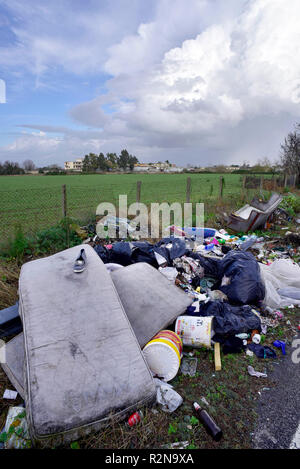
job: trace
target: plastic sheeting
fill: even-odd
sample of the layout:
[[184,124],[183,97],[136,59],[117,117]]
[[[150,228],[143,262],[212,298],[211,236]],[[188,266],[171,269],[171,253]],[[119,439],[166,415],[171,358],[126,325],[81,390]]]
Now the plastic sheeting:
[[[292,304],[300,304],[300,299],[295,298],[295,291],[300,290],[300,269],[299,265],[295,264],[289,259],[277,259],[270,265],[259,264],[262,279],[265,286],[265,296],[263,300],[263,303],[271,308],[280,308],[288,306]],[[293,289],[294,294],[291,297],[287,296],[289,291],[284,289]]]

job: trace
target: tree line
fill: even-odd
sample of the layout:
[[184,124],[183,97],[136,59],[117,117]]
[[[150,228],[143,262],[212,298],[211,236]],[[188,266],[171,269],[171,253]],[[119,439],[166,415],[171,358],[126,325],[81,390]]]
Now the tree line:
[[139,162],[138,158],[128,153],[129,152],[125,149],[121,151],[120,156],[115,153],[107,153],[105,156],[102,152],[98,155],[93,153],[90,153],[84,157],[82,171],[85,172],[110,171],[117,170],[133,170],[135,164]]
[[296,123],[294,131],[290,132],[284,140],[284,142],[281,146],[281,151],[280,155],[281,163],[284,169],[287,174],[297,174],[299,179],[300,173],[300,123]]
[[24,174],[25,172],[25,170],[19,166],[19,163],[10,161],[6,161],[2,164],[1,162],[0,165],[0,175],[17,175]]
[[[288,174],[295,174],[300,178],[300,123],[297,123],[293,131],[288,134],[280,148],[279,161],[274,165],[266,158],[259,160],[256,165],[250,166],[248,162],[244,162],[243,166],[236,170],[231,171],[239,173],[243,171],[248,172],[278,172],[282,171]],[[90,153],[84,157],[83,164],[83,172],[111,171],[116,170],[133,170],[135,164],[139,162],[138,157],[131,155],[125,148],[118,156],[116,153],[98,154]],[[23,174],[28,171],[33,171],[36,167],[32,160],[27,159],[23,163],[21,167],[18,162],[6,161],[0,164],[0,175],[16,175]],[[63,172],[59,165],[54,164],[38,170],[42,173],[50,170]],[[226,172],[226,167],[222,165],[217,165],[206,169],[210,172]]]

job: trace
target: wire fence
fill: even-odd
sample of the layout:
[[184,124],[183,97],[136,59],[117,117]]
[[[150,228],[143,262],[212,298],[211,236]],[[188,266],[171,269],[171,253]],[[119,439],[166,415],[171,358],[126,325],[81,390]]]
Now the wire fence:
[[154,182],[149,176],[142,181],[123,180],[119,183],[110,184],[107,176],[104,184],[77,185],[69,184],[12,190],[0,190],[0,230],[1,242],[14,236],[16,229],[20,227],[25,234],[32,234],[55,225],[65,217],[70,217],[80,224],[85,224],[95,219],[97,206],[102,202],[111,202],[117,209],[119,201],[119,195],[126,195],[128,206],[135,202],[141,202],[148,206],[152,203],[170,203],[179,202],[204,203],[206,215],[214,215],[214,207],[222,204],[237,208],[243,202],[250,201],[253,196],[259,192],[266,198],[270,195],[272,190],[282,190],[288,183],[291,187],[295,186],[296,179],[286,178],[280,179],[269,176],[264,178],[259,177],[247,179],[249,176],[227,174],[221,175],[201,174],[177,178],[165,177]]

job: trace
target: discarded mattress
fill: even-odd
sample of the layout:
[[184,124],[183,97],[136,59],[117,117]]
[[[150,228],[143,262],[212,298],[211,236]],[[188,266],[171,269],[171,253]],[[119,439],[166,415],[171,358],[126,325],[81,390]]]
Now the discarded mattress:
[[117,270],[111,272],[111,276],[134,332],[141,347],[143,347],[155,334],[169,325],[190,306],[194,300],[176,286],[171,283],[166,277],[149,264],[145,263],[137,263],[121,269]]
[[281,202],[283,197],[277,193],[272,193],[272,194],[268,202],[262,202],[256,197],[252,200],[250,206],[248,203],[240,209],[233,213],[228,217],[227,223],[229,228],[236,232],[247,232],[251,229],[253,231],[259,227],[265,224],[268,219],[271,215],[276,209]]
[[[92,430],[96,431],[106,424],[111,415],[120,418],[155,398],[156,391],[152,376],[126,315],[109,273],[93,248],[87,245],[80,245],[49,257],[24,264],[21,270],[19,283],[20,313],[23,322],[25,357],[24,375],[25,389],[25,398],[30,435],[33,440],[51,437],[64,441],[78,437]],[[85,248],[87,263],[85,270],[80,274],[72,272],[74,262],[81,248]]]
[[6,343],[5,348],[5,363],[1,363],[3,369],[10,381],[21,396],[24,400],[25,395],[24,392],[24,379],[23,375],[24,361],[24,340],[23,333],[21,333]]
[[[128,318],[135,333],[141,347],[148,343],[155,334],[166,327],[185,311],[188,306],[193,302],[193,299],[188,297],[184,292],[171,284],[159,271],[144,262],[127,267],[119,266],[116,270],[111,270],[112,278],[119,295]],[[24,345],[23,332],[6,344],[6,363],[3,368],[11,382],[23,398],[24,396],[24,382],[23,375],[24,353]],[[147,295],[141,295],[141,291],[147,283]],[[114,264],[105,264],[105,267],[114,266]],[[117,272],[121,269],[123,273]]]

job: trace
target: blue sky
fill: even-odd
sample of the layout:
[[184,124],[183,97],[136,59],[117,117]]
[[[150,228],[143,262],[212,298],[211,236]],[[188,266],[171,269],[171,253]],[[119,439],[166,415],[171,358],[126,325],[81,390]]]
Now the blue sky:
[[119,152],[125,147],[142,161],[171,160],[179,165],[194,164],[199,165],[253,162],[265,157],[276,161],[284,137],[300,119],[300,49],[296,46],[300,39],[300,2],[296,0],[202,0],[97,0],[26,0],[0,0],[0,78],[6,84],[6,102],[2,104],[0,87],[0,162],[8,159],[21,163],[30,157],[37,165],[59,164],[91,152]]

